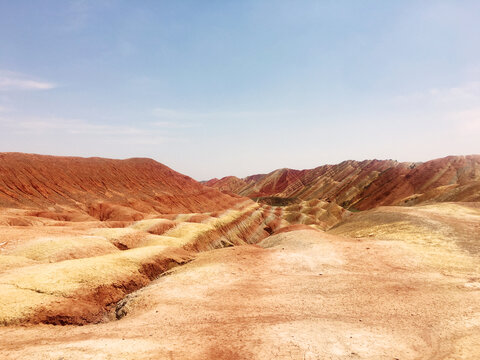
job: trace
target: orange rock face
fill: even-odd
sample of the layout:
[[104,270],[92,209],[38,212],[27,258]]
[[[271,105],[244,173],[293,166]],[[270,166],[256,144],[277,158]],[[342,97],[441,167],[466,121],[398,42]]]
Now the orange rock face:
[[252,198],[273,196],[288,198],[297,198],[301,200],[321,199],[335,202],[343,207],[361,210],[373,208],[380,205],[413,204],[429,201],[480,201],[480,155],[469,156],[452,156],[421,163],[402,163],[390,160],[345,161],[336,165],[327,165],[307,170],[280,169],[264,175],[255,175],[240,179],[233,177],[212,180],[206,183],[209,186]]
[[206,186],[214,187],[224,192],[231,192],[235,193],[236,190],[245,186],[248,184],[245,180],[239,178],[234,176],[226,176],[225,178],[219,179],[215,178],[208,181],[204,183]]
[[50,210],[48,217],[73,217],[72,212],[87,214],[97,219],[126,221],[142,219],[146,214],[165,213],[191,213],[223,210],[231,207],[237,203],[244,200],[235,195],[231,196],[201,184],[187,176],[181,174],[151,159],[139,158],[124,160],[116,160],[100,158],[60,157],[17,153],[0,153],[0,207]]

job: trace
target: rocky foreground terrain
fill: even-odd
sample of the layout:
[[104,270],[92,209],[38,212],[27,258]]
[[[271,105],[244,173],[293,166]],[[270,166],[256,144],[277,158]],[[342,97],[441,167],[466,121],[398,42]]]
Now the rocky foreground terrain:
[[379,161],[350,162],[303,171],[283,170],[244,179],[226,178],[201,184],[150,159],[121,160],[70,158],[5,153],[0,156],[0,359],[478,359],[480,346],[480,156],[453,157],[414,164]]

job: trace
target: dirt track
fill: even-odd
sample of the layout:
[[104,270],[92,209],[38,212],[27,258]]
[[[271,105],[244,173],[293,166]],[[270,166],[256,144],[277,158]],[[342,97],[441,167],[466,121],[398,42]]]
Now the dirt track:
[[301,230],[276,235],[266,239],[258,246],[241,246],[216,250],[199,254],[196,260],[169,273],[128,297],[125,305],[116,312],[125,316],[117,321],[80,327],[43,325],[28,327],[0,327],[0,358],[5,359],[399,359],[475,359],[480,350],[480,282],[478,275],[478,258],[459,253],[464,265],[462,271],[446,262],[440,267],[427,261],[429,247],[397,241],[383,241],[372,239],[347,239],[311,230]]

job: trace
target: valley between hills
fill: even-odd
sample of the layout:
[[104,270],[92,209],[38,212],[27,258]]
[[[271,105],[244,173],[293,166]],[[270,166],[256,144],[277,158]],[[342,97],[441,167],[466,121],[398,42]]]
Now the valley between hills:
[[17,153],[0,153],[0,359],[436,359],[477,359],[480,352],[480,155],[451,156],[422,163],[403,163],[390,160],[347,161],[306,170],[281,169],[244,178],[230,176],[201,183],[151,159],[138,158],[124,160],[51,156]]

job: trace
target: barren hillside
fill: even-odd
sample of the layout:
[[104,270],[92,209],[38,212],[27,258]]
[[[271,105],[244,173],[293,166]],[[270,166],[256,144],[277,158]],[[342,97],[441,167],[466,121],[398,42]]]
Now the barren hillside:
[[334,202],[348,209],[364,210],[383,205],[416,204],[424,202],[453,201],[480,201],[480,155],[452,156],[421,163],[402,163],[391,160],[346,161],[336,165],[326,165],[307,170],[280,169],[264,175],[254,175],[241,179],[229,176],[221,179],[212,179],[205,185],[252,198],[267,197],[297,198],[303,200],[320,199]]
[[73,218],[79,214],[85,214],[101,220],[138,220],[149,214],[216,211],[226,209],[243,200],[238,197],[224,194],[214,189],[204,186],[187,176],[181,174],[151,159],[141,158],[118,160],[99,158],[62,157],[15,153],[0,153],[0,207],[38,210],[37,215],[42,217]]

